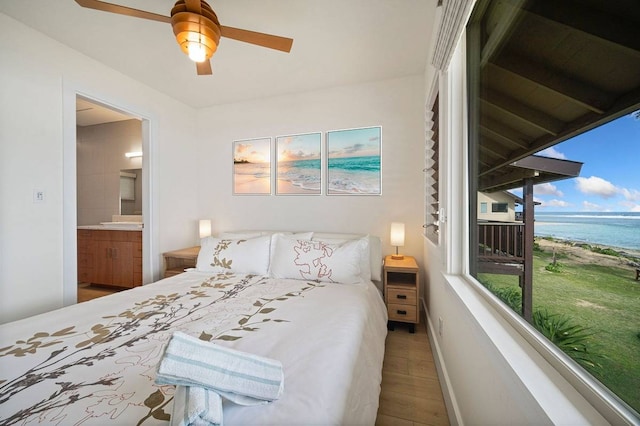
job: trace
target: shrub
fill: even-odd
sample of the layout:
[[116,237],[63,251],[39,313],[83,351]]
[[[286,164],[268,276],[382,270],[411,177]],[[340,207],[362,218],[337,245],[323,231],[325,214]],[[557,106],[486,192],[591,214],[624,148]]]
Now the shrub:
[[587,345],[590,339],[593,334],[588,327],[584,327],[576,324],[572,324],[571,318],[565,315],[551,314],[545,309],[540,309],[533,312],[533,326],[565,353],[580,365],[589,370],[596,370],[601,368],[601,364],[596,360],[602,357],[597,354],[590,352]]
[[591,248],[591,251],[598,253],[612,256],[616,257],[620,257],[620,253],[610,248],[601,248],[596,246]]
[[514,311],[521,314],[522,308],[522,297],[520,288],[508,287],[497,287],[487,281],[480,281],[489,291],[495,295]]
[[550,272],[558,273],[561,272],[562,268],[562,264],[558,262],[552,262],[545,266],[545,270],[549,271]]

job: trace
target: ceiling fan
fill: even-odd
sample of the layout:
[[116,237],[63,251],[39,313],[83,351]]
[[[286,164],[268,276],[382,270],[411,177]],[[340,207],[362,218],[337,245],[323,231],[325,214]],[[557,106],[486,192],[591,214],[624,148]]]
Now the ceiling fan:
[[196,64],[198,75],[208,75],[212,74],[210,59],[217,49],[220,36],[289,53],[294,39],[220,25],[217,16],[211,7],[203,0],[178,0],[172,9],[170,17],[150,12],[110,3],[99,0],[75,0],[81,6],[87,8],[172,24],[175,37],[183,52],[187,54]]

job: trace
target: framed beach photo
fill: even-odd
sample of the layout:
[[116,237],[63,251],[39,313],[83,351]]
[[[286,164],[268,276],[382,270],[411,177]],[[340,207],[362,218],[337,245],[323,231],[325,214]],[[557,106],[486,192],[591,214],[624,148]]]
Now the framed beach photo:
[[259,138],[257,139],[239,140],[233,142],[233,195],[271,195],[271,138]]
[[322,190],[322,169],[321,164],[322,136],[320,132],[315,133],[281,136],[276,137],[276,195],[320,195]]
[[327,195],[381,195],[381,126],[373,127],[331,131],[327,132]]

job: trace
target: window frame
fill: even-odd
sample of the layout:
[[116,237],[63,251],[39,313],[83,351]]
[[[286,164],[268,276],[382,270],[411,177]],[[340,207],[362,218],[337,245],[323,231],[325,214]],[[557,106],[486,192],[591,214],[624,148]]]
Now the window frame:
[[460,49],[464,64],[463,70],[464,98],[462,102],[462,108],[465,119],[460,122],[464,132],[463,142],[467,164],[466,173],[463,178],[467,184],[467,192],[466,197],[469,207],[463,214],[464,228],[467,232],[466,244],[461,255],[464,263],[461,278],[492,307],[496,310],[501,317],[546,361],[601,415],[612,424],[635,424],[639,421],[634,410],[584,369],[484,286],[476,278],[477,250],[471,250],[470,247],[477,247],[477,232],[473,232],[476,226],[478,211],[477,183],[472,177],[477,176],[478,137],[471,130],[478,127],[478,102],[477,89],[475,85],[478,81],[477,76],[470,75],[469,69],[473,62],[469,54],[470,49],[479,49],[479,43],[472,36],[468,26],[472,20],[468,18],[461,33]]
[[493,202],[492,205],[492,213],[508,213],[509,209],[508,208],[508,203],[500,202]]

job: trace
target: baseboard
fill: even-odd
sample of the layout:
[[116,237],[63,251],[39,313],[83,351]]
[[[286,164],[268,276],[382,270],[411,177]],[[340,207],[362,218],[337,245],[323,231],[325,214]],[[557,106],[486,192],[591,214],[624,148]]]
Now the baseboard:
[[424,318],[430,342],[434,355],[434,359],[437,372],[450,424],[453,425],[464,426],[459,407],[456,400],[454,391],[450,381],[442,355],[438,339],[436,339],[436,333],[432,323],[429,317],[425,301],[422,297],[421,302],[423,306]]

